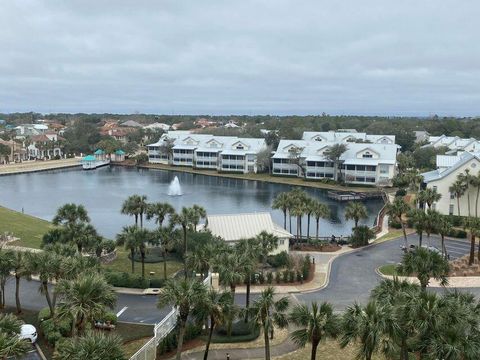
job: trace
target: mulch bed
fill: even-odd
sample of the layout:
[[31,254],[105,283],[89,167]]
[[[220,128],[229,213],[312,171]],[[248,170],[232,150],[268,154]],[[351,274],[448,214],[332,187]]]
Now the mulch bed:
[[296,244],[292,246],[292,250],[297,251],[309,251],[328,252],[335,252],[341,249],[341,246],[333,244],[317,244],[319,245],[304,243],[300,243],[302,244]]

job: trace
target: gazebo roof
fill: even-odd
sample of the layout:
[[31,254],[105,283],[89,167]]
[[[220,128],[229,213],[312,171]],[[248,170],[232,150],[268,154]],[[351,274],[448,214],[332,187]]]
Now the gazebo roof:
[[81,160],[86,161],[94,161],[97,159],[92,155],[88,155],[82,158],[84,159]]
[[116,150],[115,153],[117,155],[125,155],[125,152],[123,150],[119,149],[120,150]]
[[103,155],[106,153],[101,149],[97,149],[94,154],[97,155]]

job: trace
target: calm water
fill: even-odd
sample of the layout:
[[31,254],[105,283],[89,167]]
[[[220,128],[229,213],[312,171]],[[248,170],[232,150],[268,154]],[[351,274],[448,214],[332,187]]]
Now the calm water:
[[[25,213],[48,220],[52,219],[58,207],[68,202],[82,204],[86,207],[93,223],[103,236],[112,238],[121,230],[122,226],[132,224],[133,218],[120,214],[121,203],[131,194],[140,194],[147,195],[149,201],[169,202],[178,210],[183,206],[202,205],[209,214],[240,213],[270,211],[275,221],[283,227],[283,215],[281,211],[271,209],[272,200],[278,193],[292,189],[289,185],[271,184],[254,181],[231,179],[160,170],[132,169],[120,167],[105,167],[93,171],[73,170],[64,170],[7,176],[0,177],[0,205],[19,211],[23,208]],[[346,204],[333,201],[326,198],[326,191],[317,189],[305,188],[306,192],[329,205],[333,219],[321,221],[320,228],[321,236],[342,235],[349,235],[354,222],[344,220],[344,208]],[[370,200],[366,204],[370,216],[362,223],[372,225],[377,214],[383,204],[381,200]],[[172,197],[167,195],[168,187],[174,176],[178,176],[184,196]],[[314,221],[312,221],[311,234],[315,231]],[[305,234],[306,218],[303,225]]]

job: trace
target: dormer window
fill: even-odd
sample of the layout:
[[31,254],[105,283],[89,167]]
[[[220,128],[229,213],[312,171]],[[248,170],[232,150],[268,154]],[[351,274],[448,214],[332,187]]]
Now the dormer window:
[[236,146],[236,149],[239,150],[243,150],[244,148],[245,147],[241,144],[240,144]]
[[322,141],[322,139],[323,138],[317,137],[313,140],[318,141]]
[[369,152],[368,151],[366,152],[362,155],[362,158],[371,158],[374,156]]

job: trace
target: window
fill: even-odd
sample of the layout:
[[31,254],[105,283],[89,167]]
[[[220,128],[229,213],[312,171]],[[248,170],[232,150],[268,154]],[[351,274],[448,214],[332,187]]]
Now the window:
[[432,190],[433,188],[433,191],[437,191],[437,186],[433,186]]
[[285,240],[283,239],[279,239],[278,241],[278,245],[284,245]]
[[241,150],[245,149],[243,148],[245,147],[241,144],[240,144],[236,146],[236,149]]
[[364,158],[372,158],[373,156],[370,152],[366,151],[362,156]]
[[349,170],[355,170],[355,165],[346,165],[346,169]]
[[454,206],[452,203],[449,207],[449,215],[453,215],[454,213]]
[[432,205],[432,210],[436,210],[436,205],[434,202]]
[[380,172],[381,174],[385,174],[388,173],[389,168],[388,165],[380,165]]
[[455,199],[455,193],[451,192],[450,195],[450,199]]

